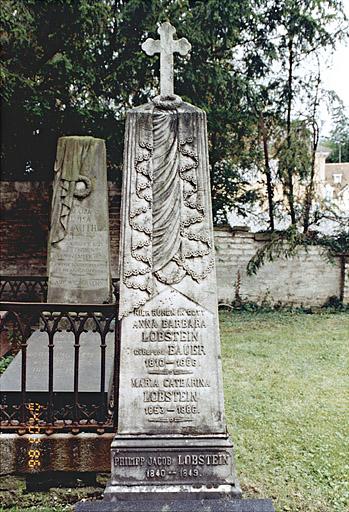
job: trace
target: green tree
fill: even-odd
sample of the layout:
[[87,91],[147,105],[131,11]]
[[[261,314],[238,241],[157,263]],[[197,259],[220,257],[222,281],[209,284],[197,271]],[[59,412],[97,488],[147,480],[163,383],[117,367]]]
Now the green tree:
[[335,99],[337,104],[333,109],[332,115],[333,123],[333,129],[332,129],[329,137],[322,142],[329,148],[331,152],[326,161],[334,163],[349,162],[349,117],[342,101],[338,98]]
[[[73,134],[90,134],[107,139],[109,171],[120,168],[122,157],[123,121],[126,109],[147,101],[158,89],[158,56],[151,60],[140,50],[140,45],[149,35],[157,37],[157,24],[168,19],[177,26],[178,36],[185,35],[192,42],[191,60],[176,57],[176,91],[186,99],[203,108],[208,113],[210,156],[212,167],[214,214],[216,220],[225,217],[225,212],[232,204],[253,198],[253,193],[244,190],[246,183],[242,176],[242,169],[251,162],[249,112],[244,97],[248,80],[234,65],[234,48],[244,43],[253,18],[253,6],[250,1],[210,0],[205,2],[184,0],[127,0],[99,0],[92,2],[88,0],[5,0],[1,18],[3,29],[3,64],[2,68],[3,102],[3,177],[9,179],[24,177],[38,179],[47,178],[51,172],[57,136]],[[248,73],[252,76],[253,64],[248,63]]]
[[283,163],[280,174],[288,200],[288,211],[293,224],[297,216],[293,190],[296,169],[292,158],[296,137],[292,136],[298,98],[306,85],[300,75],[301,64],[305,57],[335,41],[340,31],[331,29],[335,20],[341,19],[341,2],[337,0],[267,0],[204,0],[25,0],[3,0],[0,15],[2,30],[2,62],[1,69],[3,116],[2,142],[3,174],[4,179],[28,178],[47,179],[51,176],[57,138],[62,135],[89,134],[106,139],[110,178],[116,179],[121,168],[124,118],[126,109],[146,101],[158,91],[158,57],[150,59],[141,50],[140,45],[148,36],[157,37],[157,24],[168,19],[176,26],[179,37],[186,36],[192,43],[191,59],[175,56],[176,93],[207,111],[214,219],[218,222],[226,220],[227,211],[234,206],[245,212],[259,199],[258,194],[251,186],[247,177],[250,169],[258,166],[265,171],[271,209],[270,214],[274,215],[272,176],[266,160],[266,149],[271,152],[276,138],[283,141]]
[[[334,48],[337,42],[348,35],[347,25],[342,2],[322,0],[287,0],[281,3],[271,2],[261,3],[255,14],[261,26],[265,27],[268,33],[268,44],[259,48],[261,58],[268,64],[269,72],[260,80],[255,81],[253,90],[249,97],[254,112],[259,121],[259,130],[256,134],[263,145],[263,151],[259,155],[258,165],[266,179],[270,228],[273,230],[275,224],[276,206],[274,202],[273,190],[278,183],[282,185],[286,201],[286,212],[289,217],[291,226],[304,228],[305,233],[317,217],[313,215],[315,194],[315,154],[319,143],[318,109],[323,93],[321,85],[320,60],[321,53],[326,49]],[[278,171],[273,181],[270,165],[272,158],[278,161]],[[304,200],[300,201],[295,192],[296,185],[304,188]],[[285,216],[285,207],[281,211]],[[272,16],[274,23],[269,23]]]
[[32,174],[35,179],[47,178],[52,168],[57,135],[89,132],[88,119],[94,117],[96,124],[101,121],[106,113],[92,86],[98,80],[95,71],[97,63],[98,48],[103,42],[104,34],[107,29],[108,11],[107,6],[99,2],[65,0],[21,1],[5,0],[2,4],[1,18],[2,26],[2,68],[1,66],[3,123],[2,135],[3,173],[6,178],[24,176]]

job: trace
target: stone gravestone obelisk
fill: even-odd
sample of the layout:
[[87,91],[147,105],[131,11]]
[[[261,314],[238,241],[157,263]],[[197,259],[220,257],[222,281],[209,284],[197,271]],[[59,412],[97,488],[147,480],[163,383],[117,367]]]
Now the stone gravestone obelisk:
[[110,301],[111,293],[108,198],[105,144],[103,140],[86,136],[69,136],[58,139],[52,202],[51,223],[48,247],[48,302],[65,303],[101,303]]
[[175,29],[167,22],[159,27],[160,41],[149,39],[141,46],[148,54],[161,53],[161,94],[147,104],[131,110],[127,115],[125,140],[120,253],[120,370],[118,428],[112,445],[111,478],[101,503],[77,504],[77,511],[113,511],[134,512],[220,510],[245,512],[274,510],[268,500],[240,500],[241,493],[235,472],[232,443],[227,432],[224,416],[223,390],[219,333],[208,157],[205,113],[173,94],[173,53],[187,54],[191,46],[186,39],[173,40]]
[[121,343],[119,416],[118,432],[112,445],[112,478],[107,493],[118,493],[146,491],[228,493],[239,495],[240,491],[234,471],[232,445],[225,427],[218,323],[208,159],[205,113],[173,95],[173,53],[187,54],[191,46],[186,39],[173,40],[174,29],[168,22],[159,27],[160,41],[147,40],[142,47],[150,56],[159,51],[161,58],[161,95],[148,104],[128,112],[126,125],[124,174],[122,211],[120,295]]

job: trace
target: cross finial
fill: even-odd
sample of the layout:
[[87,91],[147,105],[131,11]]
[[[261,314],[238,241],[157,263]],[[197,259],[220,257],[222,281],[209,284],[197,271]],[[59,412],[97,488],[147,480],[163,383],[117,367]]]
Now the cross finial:
[[160,36],[160,40],[156,40],[149,38],[141,45],[146,54],[151,56],[156,53],[160,53],[160,92],[161,96],[169,96],[174,94],[173,65],[173,54],[177,52],[184,56],[190,51],[191,45],[185,37],[178,40],[173,39],[173,36],[176,32],[176,30],[168,21],[160,25],[158,32]]

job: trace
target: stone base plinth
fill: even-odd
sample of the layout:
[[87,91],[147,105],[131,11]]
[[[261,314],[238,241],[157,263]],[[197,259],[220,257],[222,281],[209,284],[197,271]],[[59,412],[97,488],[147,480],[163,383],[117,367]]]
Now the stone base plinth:
[[169,498],[165,499],[156,495],[148,499],[142,495],[130,499],[110,502],[106,500],[85,502],[77,504],[75,508],[76,512],[179,512],[275,512],[271,500],[265,499],[237,499],[227,498],[195,499],[183,496],[180,498]]
[[140,493],[157,493],[165,495],[169,493],[188,493],[223,497],[227,495],[234,497],[241,497],[241,491],[235,473],[232,442],[228,436],[222,434],[209,436],[146,436],[116,435],[112,444],[112,464],[111,479],[105,491],[105,497],[111,500],[117,500],[126,495],[134,495]]
[[[94,473],[108,473],[110,469],[110,448],[114,435],[113,433],[98,434],[85,432],[80,434],[60,433],[50,435],[42,434],[28,434],[22,435],[1,433],[0,438],[0,476],[12,474],[23,475],[33,474],[43,479],[49,475],[96,472]],[[33,437],[39,442],[38,447],[40,448],[39,467],[30,468],[28,464],[28,452],[33,446]]]

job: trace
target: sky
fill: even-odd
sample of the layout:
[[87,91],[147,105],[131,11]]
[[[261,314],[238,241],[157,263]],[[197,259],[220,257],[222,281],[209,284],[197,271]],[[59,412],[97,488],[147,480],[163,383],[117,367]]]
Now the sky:
[[[323,84],[326,89],[331,89],[335,91],[345,104],[348,116],[349,114],[349,46],[341,43],[334,53],[330,67],[326,70],[325,66],[322,71]],[[331,128],[330,116],[326,111],[326,109],[323,109],[321,116],[324,122],[322,134],[324,136],[328,135]],[[343,0],[345,11],[348,18],[349,18],[349,0]]]

